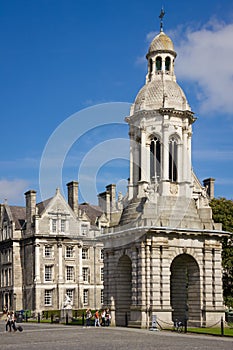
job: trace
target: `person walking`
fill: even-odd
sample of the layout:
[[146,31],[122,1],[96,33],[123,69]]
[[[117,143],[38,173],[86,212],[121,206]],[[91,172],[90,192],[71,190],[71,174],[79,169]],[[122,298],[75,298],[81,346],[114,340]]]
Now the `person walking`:
[[14,311],[12,311],[11,316],[10,323],[11,321],[11,326],[15,332],[16,330],[17,332],[16,323],[16,319]]
[[96,310],[95,315],[95,327],[99,326],[98,327],[100,326],[99,318],[99,314],[98,310]]
[[90,309],[87,309],[86,312],[86,327],[90,327],[91,326],[91,322],[92,314]]
[[11,332],[12,328],[11,330],[11,316],[10,312],[7,312],[6,319],[6,332]]

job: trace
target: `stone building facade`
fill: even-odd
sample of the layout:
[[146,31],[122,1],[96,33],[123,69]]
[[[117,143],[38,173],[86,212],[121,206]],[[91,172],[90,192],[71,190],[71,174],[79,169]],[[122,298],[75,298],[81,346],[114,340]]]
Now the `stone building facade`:
[[26,201],[26,207],[19,207],[2,204],[0,210],[1,233],[0,242],[0,266],[1,270],[0,281],[0,303],[2,310],[4,306],[15,310],[28,309],[37,313],[41,311],[63,309],[65,300],[68,295],[72,309],[78,309],[88,307],[94,308],[101,307],[103,300],[103,244],[95,239],[101,232],[102,224],[105,228],[109,222],[99,207],[86,204],[78,205],[78,183],[74,181],[68,184],[68,204],[65,200],[58,189],[54,197],[40,203],[36,203],[36,192],[32,190],[25,193]]
[[99,194],[99,206],[95,207],[88,204],[78,205],[78,184],[74,181],[68,184],[68,204],[58,190],[54,197],[41,203],[36,203],[36,191],[26,191],[26,208],[14,207],[5,204],[1,204],[0,217],[1,236],[0,243],[0,303],[14,309],[30,309],[36,311],[62,308],[66,294],[72,302],[72,307],[76,309],[86,307],[97,308],[103,305],[111,309],[112,325],[139,327],[145,328],[151,325],[152,317],[156,316],[162,325],[171,325],[174,320],[188,320],[190,325],[206,326],[219,321],[224,312],[222,291],[221,238],[228,233],[222,231],[221,225],[213,222],[209,200],[213,195],[213,179],[206,179],[203,186],[193,172],[191,158],[192,125],[196,119],[181,88],[177,83],[174,69],[176,54],[172,40],[163,31],[162,26],[160,33],[152,40],[147,54],[148,68],[145,84],[138,93],[126,121],[129,125],[130,149],[130,173],[127,193],[125,197],[116,194],[116,187],[113,183],[106,187],[106,191]]
[[[221,225],[213,222],[209,200],[213,193],[213,179],[206,179],[203,186],[192,171],[191,152],[192,126],[196,119],[181,88],[177,83],[174,70],[176,54],[172,40],[162,31],[152,40],[147,54],[148,68],[145,84],[138,93],[126,121],[129,125],[130,147],[130,175],[127,195],[122,200],[123,209],[120,214],[118,223],[113,225],[102,239],[105,245],[104,272],[104,302],[111,308],[113,323],[121,326],[126,324],[136,327],[149,327],[153,316],[157,317],[161,325],[171,325],[177,319],[183,321],[188,320],[190,325],[206,326],[218,322],[223,314],[221,251],[221,240],[225,233],[221,229]],[[117,215],[116,210],[112,214]]]

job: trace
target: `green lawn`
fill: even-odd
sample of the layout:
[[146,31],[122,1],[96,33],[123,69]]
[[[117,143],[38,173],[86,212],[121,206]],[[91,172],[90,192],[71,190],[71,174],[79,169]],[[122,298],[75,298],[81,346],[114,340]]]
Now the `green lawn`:
[[[221,337],[221,329],[219,328],[188,328],[187,330],[188,332],[197,333],[207,334],[216,335],[220,335]],[[224,335],[227,336],[232,336],[233,338],[233,328],[224,328]]]

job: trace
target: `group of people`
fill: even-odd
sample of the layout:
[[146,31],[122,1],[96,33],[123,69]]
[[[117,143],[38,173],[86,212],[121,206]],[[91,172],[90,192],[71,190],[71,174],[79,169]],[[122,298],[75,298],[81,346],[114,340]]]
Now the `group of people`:
[[15,316],[14,311],[11,311],[6,313],[6,332],[11,332],[13,328],[13,331],[16,331],[17,329],[16,324],[16,320]]
[[[104,309],[100,311],[98,310],[96,310],[94,314],[94,326],[96,327],[103,326],[109,326],[111,321],[110,309]],[[87,309],[86,312],[86,327],[90,327],[91,325],[91,320],[93,316],[91,312],[91,309]]]

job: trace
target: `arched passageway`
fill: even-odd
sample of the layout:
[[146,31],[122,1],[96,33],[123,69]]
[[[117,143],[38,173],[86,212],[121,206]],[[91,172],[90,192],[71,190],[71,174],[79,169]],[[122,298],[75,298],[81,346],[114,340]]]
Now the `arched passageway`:
[[173,261],[171,265],[171,281],[170,285],[171,289],[171,296],[172,316],[173,322],[177,319],[184,322],[186,317],[189,321],[189,325],[200,325],[201,318],[200,295],[200,274],[199,267],[195,259],[191,256],[187,254],[183,254],[176,257]]
[[117,269],[116,286],[116,326],[127,326],[129,319],[130,313],[131,297],[132,293],[131,289],[132,283],[132,264],[131,260],[128,256],[124,255],[118,261]]

